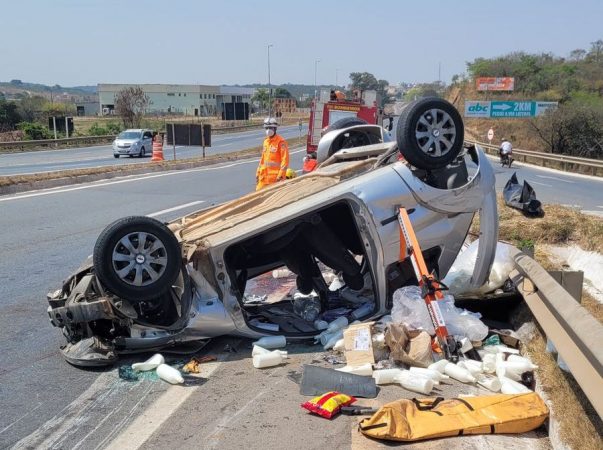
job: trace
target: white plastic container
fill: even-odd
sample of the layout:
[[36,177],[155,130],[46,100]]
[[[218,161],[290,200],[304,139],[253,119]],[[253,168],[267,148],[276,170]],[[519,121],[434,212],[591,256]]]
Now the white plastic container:
[[277,270],[273,270],[272,274],[273,278],[277,279],[280,278],[285,278],[290,276],[294,274],[289,270],[287,269],[275,269]]
[[[522,373],[525,372],[537,369],[539,367],[533,363],[525,358],[519,357],[522,360],[514,359],[509,359],[506,361],[502,362],[507,369]],[[510,356],[516,356],[515,354]]]
[[181,384],[185,382],[180,371],[166,364],[160,364],[156,370],[158,376],[163,380],[171,384]]
[[391,369],[385,369],[374,371],[372,376],[375,380],[376,385],[380,385],[389,384],[397,382],[397,378],[401,375],[403,371],[402,369],[393,368]]
[[443,359],[436,362],[435,362],[428,366],[428,369],[436,370],[440,372],[440,373],[444,373],[444,369],[445,367],[449,362],[448,360],[444,359]]
[[466,353],[473,349],[473,346],[471,342],[467,337],[463,337],[460,342],[461,342],[461,347],[460,351],[463,353]]
[[286,340],[285,336],[279,335],[281,336],[265,336],[261,338],[257,341],[253,342],[253,345],[257,345],[266,349],[274,349],[284,347],[286,346]]
[[325,330],[328,328],[329,324],[325,321],[317,319],[318,320],[315,320],[313,324],[315,329],[320,331]]
[[476,379],[469,371],[456,365],[457,364],[449,363],[444,367],[444,373],[452,378],[465,383],[475,383]]
[[412,373],[415,373],[422,376],[429,378],[433,380],[435,384],[439,384],[440,381],[451,378],[449,376],[442,373],[434,369],[422,368],[416,367],[412,367],[408,370]]
[[434,385],[432,380],[421,376],[417,376],[413,374],[408,371],[403,371],[396,379],[400,384],[404,388],[411,391],[421,393],[426,395],[430,394],[433,389]]
[[496,345],[492,345],[484,346],[483,349],[486,353],[500,353],[519,354],[519,350],[515,349],[512,348],[502,344],[498,344]]
[[482,364],[481,362],[473,360],[462,360],[457,363],[458,366],[464,368],[470,372],[473,376],[477,378],[477,374],[478,375],[483,373]]
[[372,364],[368,363],[358,366],[345,366],[336,370],[357,375],[366,376],[372,376],[373,374]]
[[[344,331],[345,330],[341,329],[332,334],[328,334],[324,336],[325,340],[325,342],[323,345],[324,350],[327,350],[332,349],[339,340],[343,339],[343,335]],[[323,340],[321,337],[321,344]]]
[[342,339],[340,339],[334,344],[333,349],[333,350],[339,352],[343,352],[345,349],[345,345],[343,337]]
[[254,344],[252,352],[252,356],[255,356],[261,354],[265,354],[269,353],[278,352],[283,358],[287,358],[288,357],[288,353],[287,351],[277,350],[269,350],[259,346],[255,345]]
[[[533,364],[531,360],[530,359],[519,355],[513,354],[508,356],[507,361],[512,362],[522,362],[528,364]],[[537,366],[534,366],[534,368],[537,368]]]
[[533,392],[522,384],[503,376],[504,377],[499,377],[501,384],[501,392],[504,394],[512,394]]
[[132,364],[132,369],[135,371],[147,371],[155,369],[160,365],[165,363],[164,357],[160,354],[156,354],[147,360],[141,363],[136,363]]
[[484,373],[488,373],[492,374],[495,373],[496,369],[496,355],[494,354],[489,354],[487,353],[482,356],[482,370]]
[[344,284],[336,277],[331,283],[329,286],[329,291],[333,291],[332,292],[336,291],[344,286]]
[[375,306],[374,303],[365,303],[360,307],[356,309],[351,313],[351,317],[354,319],[359,319],[366,316],[373,311]]
[[279,365],[283,362],[284,358],[280,353],[276,352],[271,352],[269,353],[261,354],[253,356],[253,366],[256,368],[265,368]]
[[501,389],[501,383],[498,377],[481,374],[476,377],[478,384],[489,390],[493,392],[499,392]]

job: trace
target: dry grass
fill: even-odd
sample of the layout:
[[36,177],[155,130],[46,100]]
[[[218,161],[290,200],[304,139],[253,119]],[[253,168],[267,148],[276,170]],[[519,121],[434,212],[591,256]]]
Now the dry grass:
[[[603,423],[571,374],[563,372],[558,366],[552,354],[546,352],[546,342],[541,330],[538,328],[532,339],[523,343],[523,352],[539,367],[536,371],[540,389],[550,402],[552,418],[559,424],[559,437],[568,448],[578,450],[603,450]],[[534,320],[529,310],[525,304],[516,316],[520,324]]]

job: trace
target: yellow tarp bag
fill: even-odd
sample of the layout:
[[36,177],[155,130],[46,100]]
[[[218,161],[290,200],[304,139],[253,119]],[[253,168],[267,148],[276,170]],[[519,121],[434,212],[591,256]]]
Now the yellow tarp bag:
[[503,433],[521,433],[530,431],[541,426],[548,416],[548,409],[543,400],[535,393],[506,394],[448,399],[439,398],[415,399],[403,399],[384,405],[371,417],[360,422],[359,429],[364,435],[378,439],[407,442],[435,438],[465,435]]

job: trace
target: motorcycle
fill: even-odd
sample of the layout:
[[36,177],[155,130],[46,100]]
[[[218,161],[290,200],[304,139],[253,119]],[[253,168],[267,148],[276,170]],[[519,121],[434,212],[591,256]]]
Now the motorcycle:
[[503,167],[508,166],[506,167],[510,168],[514,160],[513,155],[512,157],[512,152],[507,153],[503,153],[503,152],[499,150],[499,153],[501,165]]

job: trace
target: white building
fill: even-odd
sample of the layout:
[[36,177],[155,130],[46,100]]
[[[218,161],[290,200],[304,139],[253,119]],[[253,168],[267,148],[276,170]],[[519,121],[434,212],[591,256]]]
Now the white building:
[[222,115],[228,104],[237,103],[250,103],[256,89],[250,88],[223,86],[197,85],[140,84],[98,84],[97,89],[101,114],[105,115],[112,114],[115,108],[115,99],[118,92],[126,88],[140,86],[149,98],[149,105],[145,113],[152,114],[164,114],[171,113],[195,116],[207,116]]

